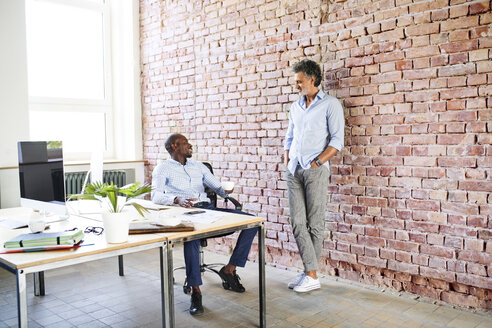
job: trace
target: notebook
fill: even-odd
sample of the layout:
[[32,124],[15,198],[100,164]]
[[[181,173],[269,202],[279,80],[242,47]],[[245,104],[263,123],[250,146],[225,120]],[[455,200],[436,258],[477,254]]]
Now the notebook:
[[81,246],[86,246],[81,244],[84,242],[82,241],[78,243],[73,245],[62,245],[40,246],[35,246],[12,248],[8,248],[0,249],[0,254],[18,253],[23,252],[35,252],[44,251],[61,250],[65,250],[75,248],[77,248]]
[[74,245],[81,241],[84,237],[84,233],[79,229],[71,231],[56,232],[44,233],[33,233],[23,234],[16,237],[4,243],[4,248],[13,248],[26,247],[43,246],[66,245]]

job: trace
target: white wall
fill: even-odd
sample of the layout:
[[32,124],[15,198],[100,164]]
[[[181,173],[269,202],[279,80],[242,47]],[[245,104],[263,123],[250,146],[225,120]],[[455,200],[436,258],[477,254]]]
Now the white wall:
[[140,83],[140,77],[139,4],[138,0],[119,0],[111,2],[112,43],[111,51],[118,56],[112,56],[112,68],[113,112],[115,125],[114,130],[115,149],[115,159],[130,159],[139,160],[143,158],[142,132],[142,119]]
[[[16,0],[0,0],[0,7],[0,155],[0,167],[11,166],[17,166],[17,140],[29,140],[28,103],[27,76],[26,40],[25,9],[24,1]],[[17,170],[9,170],[0,174],[0,193],[2,200],[0,207],[18,206],[19,191]]]

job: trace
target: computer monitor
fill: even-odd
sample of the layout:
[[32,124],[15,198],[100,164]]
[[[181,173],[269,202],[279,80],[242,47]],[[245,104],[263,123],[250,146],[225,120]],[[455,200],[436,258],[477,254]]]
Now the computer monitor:
[[18,153],[19,173],[21,200],[21,206],[47,212],[52,215],[57,215],[64,216],[66,213],[65,200],[65,186],[63,164],[62,141],[22,141],[18,143]]

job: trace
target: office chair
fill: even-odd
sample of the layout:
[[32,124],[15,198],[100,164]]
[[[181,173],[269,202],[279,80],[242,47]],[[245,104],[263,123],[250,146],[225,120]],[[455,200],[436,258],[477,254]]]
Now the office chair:
[[[220,263],[211,263],[209,264],[205,263],[203,248],[208,246],[207,239],[201,239],[199,252],[200,256],[200,271],[203,273],[207,271],[212,272],[216,274],[220,277],[218,269],[217,271],[214,267],[221,267],[226,264]],[[205,192],[207,193],[207,197],[211,200],[211,204],[215,207],[217,207],[217,194],[212,190],[205,185]],[[229,197],[224,200],[225,204],[226,208],[229,200],[235,207],[236,210],[242,210],[242,206],[235,198]],[[183,286],[183,292],[186,294],[190,294],[191,290],[191,287],[187,286],[187,280],[186,277]],[[212,174],[214,173],[211,164],[207,162],[202,163],[210,170]],[[225,289],[229,289],[228,283],[223,281],[222,284]],[[186,269],[184,265],[173,270],[174,271],[182,269]],[[222,237],[233,233],[221,235],[215,237]]]

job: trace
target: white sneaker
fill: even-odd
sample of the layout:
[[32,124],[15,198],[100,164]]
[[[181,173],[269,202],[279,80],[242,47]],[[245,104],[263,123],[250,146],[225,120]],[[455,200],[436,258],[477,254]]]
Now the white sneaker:
[[288,286],[289,289],[293,289],[296,286],[301,282],[305,275],[305,273],[303,272],[299,274],[293,279],[293,280],[289,282],[287,286]]
[[304,277],[298,285],[294,287],[294,291],[299,292],[306,292],[317,289],[320,289],[320,284],[319,279],[314,279],[311,277],[307,275],[304,276]]

